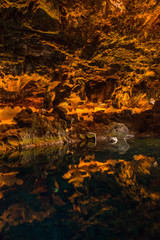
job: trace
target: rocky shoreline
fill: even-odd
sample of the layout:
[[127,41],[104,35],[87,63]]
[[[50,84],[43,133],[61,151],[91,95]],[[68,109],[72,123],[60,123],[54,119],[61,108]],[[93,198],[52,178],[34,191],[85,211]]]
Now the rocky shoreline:
[[55,145],[62,145],[66,143],[89,142],[104,141],[112,143],[110,144],[115,144],[119,141],[126,141],[129,137],[152,135],[159,136],[160,132],[160,124],[159,120],[160,114],[160,101],[156,101],[152,109],[147,110],[138,114],[133,114],[131,110],[124,110],[120,112],[110,113],[105,113],[102,111],[92,112],[93,121],[89,121],[79,120],[77,114],[72,115],[68,115],[66,110],[60,107],[57,107],[51,111],[46,111],[43,113],[39,113],[39,111],[33,112],[31,108],[23,108],[13,119],[15,124],[1,124],[0,133],[1,142],[0,147],[0,152],[4,152],[37,147]]
[[[94,135],[104,137],[105,131],[106,137],[112,123],[123,123],[136,137],[140,134],[160,134],[159,107],[160,86],[159,55],[159,13],[160,7],[158,1],[150,1],[144,0],[141,5],[137,0],[114,1],[106,0],[72,1],[31,0],[23,1],[0,0],[0,26],[1,32],[0,41],[1,59],[0,81],[0,152],[23,148],[39,146],[47,144],[62,144],[62,142],[95,140]],[[17,107],[14,119],[14,124],[5,122],[3,116],[8,105],[12,110]]]

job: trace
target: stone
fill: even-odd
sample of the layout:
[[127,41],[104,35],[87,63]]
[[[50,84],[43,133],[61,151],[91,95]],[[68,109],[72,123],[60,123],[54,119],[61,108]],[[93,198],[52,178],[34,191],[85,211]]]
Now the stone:
[[118,141],[117,137],[109,137],[108,139],[109,143],[113,145],[117,143]]
[[124,124],[120,123],[113,123],[112,127],[111,125],[109,132],[110,130],[110,133],[113,137],[117,137],[119,139],[123,139],[128,135],[129,131],[129,130]]
[[[134,129],[138,133],[153,132],[160,135],[160,102],[156,101],[151,111],[149,110],[154,101],[147,102],[151,97],[156,100],[160,94],[159,49],[159,6],[156,1],[150,1],[144,0],[142,5],[136,0],[131,1],[103,0],[81,0],[77,1],[55,0],[30,0],[22,1],[0,0],[0,27],[1,31],[0,44],[1,53],[0,58],[1,63],[0,76],[0,115],[5,106],[27,108],[15,116],[16,128],[32,128],[32,132],[39,131],[41,135],[53,131],[52,124],[56,131],[61,131],[77,122],[77,136],[81,133],[78,123],[80,118],[82,124],[88,124],[89,128],[87,132],[96,130],[92,126],[102,130],[108,128],[111,122],[123,123],[130,129]],[[110,130],[111,137],[124,138],[128,134],[123,127]],[[72,96],[78,99],[71,111],[76,114],[70,118],[67,114]],[[43,119],[44,115],[49,118],[48,111],[54,108],[54,113],[50,112],[55,119]],[[41,112],[41,116],[31,112],[34,108]],[[4,128],[1,124],[1,132],[5,133]],[[61,110],[60,105],[65,107]],[[84,116],[89,113],[90,117]],[[14,128],[13,124],[10,128]]]
[[135,137],[135,135],[133,134],[128,134],[126,135],[125,135],[124,139],[127,140]]
[[155,99],[154,98],[150,98],[149,102],[152,106],[153,105],[155,104]]
[[157,167],[158,166],[158,162],[156,161],[154,162],[153,163],[153,167]]

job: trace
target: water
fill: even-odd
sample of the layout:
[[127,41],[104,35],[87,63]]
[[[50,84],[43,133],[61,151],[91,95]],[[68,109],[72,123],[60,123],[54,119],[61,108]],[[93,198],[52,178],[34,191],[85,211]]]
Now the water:
[[107,239],[111,240],[151,239],[160,239],[160,148],[160,139],[145,138],[141,139],[132,140],[128,143],[123,142],[116,146],[112,146],[103,142],[99,143],[95,146],[91,144],[81,144],[81,146],[66,146],[62,148],[52,148],[29,150],[21,153],[16,152],[0,157],[0,184],[1,188],[0,195],[0,239],[5,240],[29,240],[33,239],[46,240],[91,240],[98,240]]

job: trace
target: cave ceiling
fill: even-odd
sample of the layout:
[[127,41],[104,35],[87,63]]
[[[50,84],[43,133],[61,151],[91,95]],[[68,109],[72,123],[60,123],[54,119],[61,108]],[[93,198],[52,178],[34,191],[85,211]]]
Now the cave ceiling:
[[159,44],[160,32],[160,5],[159,0],[78,0],[5,0],[1,0],[0,5],[0,96],[1,104],[12,104],[14,100],[14,105],[33,105],[38,108],[44,107],[49,108],[53,105],[66,104],[71,104],[75,101],[79,102],[84,101],[106,103],[110,100],[115,108],[120,108],[124,106],[129,107],[141,106],[143,100],[156,99],[160,97],[160,54],[160,48]]

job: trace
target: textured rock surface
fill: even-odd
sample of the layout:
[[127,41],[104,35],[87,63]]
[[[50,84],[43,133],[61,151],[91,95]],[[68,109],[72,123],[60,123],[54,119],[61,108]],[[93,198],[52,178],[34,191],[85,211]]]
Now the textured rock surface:
[[[0,68],[0,100],[1,108],[8,106],[33,107],[43,112],[51,110],[59,105],[67,110],[68,114],[74,119],[74,116],[78,116],[78,120],[83,121],[101,121],[94,112],[104,110],[105,113],[108,108],[122,109],[136,109],[137,113],[150,109],[153,105],[149,103],[150,97],[158,101],[160,94],[160,69],[159,42],[160,4],[158,0],[153,0],[149,1],[127,0],[120,1],[116,0],[90,0],[86,1],[82,0],[78,1],[52,0],[33,0],[21,1],[1,0],[0,7],[0,59],[1,63]],[[108,124],[107,116],[103,115],[103,123]],[[0,122],[4,118],[0,116]]]
[[[1,18],[0,24],[1,29],[0,44],[1,56],[1,79],[0,83],[2,95],[2,101],[16,100],[23,99],[30,96],[37,97],[47,89],[53,91],[57,86],[61,85],[61,91],[67,85],[71,90],[70,94],[74,92],[82,97],[91,101],[104,101],[111,98],[118,107],[125,105],[135,106],[144,93],[149,97],[159,98],[159,89],[155,86],[159,86],[159,62],[160,58],[159,53],[159,36],[158,32],[160,20],[159,14],[160,8],[159,2],[155,0],[149,1],[131,1],[127,0],[121,1],[112,1],[108,0],[94,1],[90,0],[86,1],[60,1],[34,0],[20,1],[2,0],[0,4]],[[10,91],[7,95],[5,91]]]

